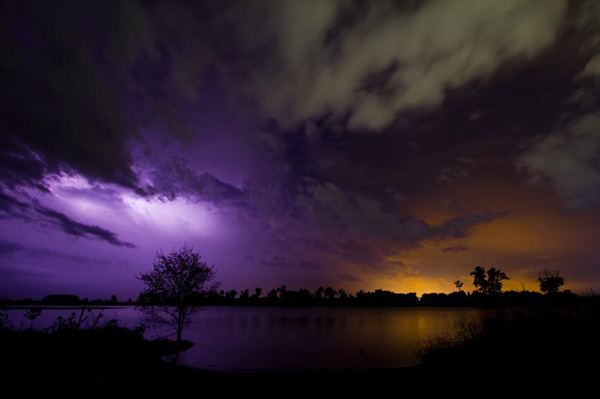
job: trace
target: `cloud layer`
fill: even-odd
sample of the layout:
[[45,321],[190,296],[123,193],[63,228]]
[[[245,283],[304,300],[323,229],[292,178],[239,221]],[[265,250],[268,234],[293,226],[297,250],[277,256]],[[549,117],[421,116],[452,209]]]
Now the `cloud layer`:
[[[482,253],[476,235],[526,213],[516,201],[537,193],[524,183],[550,182],[570,210],[596,210],[600,204],[600,128],[599,99],[600,9],[594,1],[532,0],[450,0],[404,1],[287,0],[167,2],[143,1],[78,3],[36,1],[3,3],[0,26],[0,228],[9,240],[0,241],[0,251],[17,258],[37,246],[12,238],[12,223],[43,238],[52,230],[63,244],[77,239],[85,248],[107,248],[139,267],[136,254],[178,241],[197,242],[217,256],[230,276],[286,276],[295,281],[365,282],[368,273],[383,278],[431,276],[443,269],[441,257],[468,259]],[[515,162],[527,175],[515,176]],[[67,245],[55,253],[71,253]]]
[[[253,18],[244,19],[249,22],[236,27],[240,34],[232,45],[239,45],[252,50],[243,54],[243,64],[232,66],[231,77],[237,87],[243,88],[265,113],[288,127],[305,120],[331,114],[338,118],[349,116],[348,126],[357,129],[382,130],[393,122],[398,112],[412,108],[432,107],[442,102],[447,90],[458,88],[473,80],[487,78],[504,64],[533,57],[555,41],[567,5],[567,1],[502,1],[488,0],[475,2],[461,1],[433,1],[405,4],[389,1],[370,2],[316,1],[299,3],[291,1],[252,3],[251,10],[241,7],[239,14],[265,17],[260,26],[252,24]],[[251,80],[239,71],[241,65],[254,69]],[[233,14],[232,19],[243,21]]]
[[591,113],[578,118],[564,127],[538,139],[519,160],[519,164],[527,169],[532,174],[531,181],[536,182],[542,177],[548,178],[552,183],[568,208],[572,210],[579,210],[592,208],[600,204],[600,113]]

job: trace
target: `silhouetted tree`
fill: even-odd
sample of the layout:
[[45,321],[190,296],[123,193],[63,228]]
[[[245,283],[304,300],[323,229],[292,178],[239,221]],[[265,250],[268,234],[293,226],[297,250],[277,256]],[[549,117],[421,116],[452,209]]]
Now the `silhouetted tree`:
[[319,300],[320,299],[324,298],[323,297],[324,288],[321,286],[320,286],[315,290],[314,295],[315,299]]
[[268,299],[272,301],[277,299],[278,297],[278,289],[273,288],[273,289],[269,291],[266,295]]
[[[198,294],[204,294],[215,290],[220,283],[214,281],[216,273],[213,267],[201,260],[201,256],[191,248],[185,245],[179,250],[174,250],[166,256],[162,251],[158,251],[155,257],[152,271],[141,274],[140,279],[147,286],[140,296],[143,305],[140,309],[147,317],[149,321],[169,325],[175,329],[177,341],[181,341],[183,328],[189,323],[190,316],[202,309],[196,306],[192,306],[192,298]],[[152,303],[143,303],[145,299],[150,299]]]
[[225,298],[228,300],[234,300],[238,294],[236,290],[233,289],[228,291],[225,294]]
[[503,285],[501,280],[508,280],[509,278],[505,273],[498,269],[492,267],[487,271],[488,279],[488,289],[489,293],[496,293],[501,291]]
[[469,274],[474,276],[473,285],[478,288],[481,293],[487,294],[491,294],[500,292],[502,288],[502,280],[508,280],[509,278],[506,274],[499,269],[491,268],[486,272],[484,268],[480,266],[476,266],[475,270]]
[[560,287],[564,285],[564,278],[560,275],[560,271],[552,272],[546,269],[537,277],[540,284],[540,291],[551,294],[559,291]]
[[454,285],[455,285],[459,292],[463,291],[462,290],[463,285],[464,285],[462,281],[458,280],[456,280],[455,282],[454,280]]
[[476,266],[474,271],[469,274],[475,277],[474,278],[473,285],[481,292],[487,292],[488,283],[486,273],[484,268],[480,266]]
[[331,301],[334,299],[337,294],[337,291],[331,287],[329,285],[328,287],[324,289],[324,294],[327,299]]
[[56,295],[58,294],[52,294],[44,297],[41,301],[45,304],[54,305],[79,305],[80,301],[78,296],[67,294]]
[[309,302],[312,298],[310,291],[301,288],[297,291],[296,295],[296,299],[297,299],[299,303],[304,304]]

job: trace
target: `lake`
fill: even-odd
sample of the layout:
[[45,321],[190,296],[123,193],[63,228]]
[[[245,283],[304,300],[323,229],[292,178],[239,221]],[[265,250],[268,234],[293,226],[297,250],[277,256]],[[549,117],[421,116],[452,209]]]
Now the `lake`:
[[[487,314],[485,310],[474,308],[383,308],[358,307],[209,307],[193,316],[191,325],[184,330],[183,338],[196,344],[191,348],[167,360],[198,368],[227,371],[322,369],[360,369],[409,366],[418,363],[414,351],[422,341],[439,335],[452,332],[461,323],[480,320]],[[104,309],[102,323],[115,317],[123,326],[134,327],[142,322],[141,316],[131,307]],[[41,316],[34,321],[34,327],[38,328],[50,325],[60,315],[65,317],[79,310],[44,309]],[[146,329],[146,337],[151,338],[165,337],[173,333],[169,326],[153,326]],[[29,322],[22,317],[24,310],[9,310],[9,316],[15,326],[27,326]]]

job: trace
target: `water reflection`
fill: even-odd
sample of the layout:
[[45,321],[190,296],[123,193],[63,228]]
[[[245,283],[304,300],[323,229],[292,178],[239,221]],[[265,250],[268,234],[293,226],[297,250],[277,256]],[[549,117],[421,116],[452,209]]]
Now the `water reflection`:
[[[295,308],[273,307],[210,307],[195,315],[191,325],[184,331],[183,338],[196,343],[193,347],[172,360],[194,367],[223,370],[306,369],[326,368],[331,369],[397,367],[415,364],[414,350],[418,342],[452,330],[460,323],[479,319],[484,316],[484,310],[469,308]],[[135,327],[143,320],[133,308],[104,309],[103,320],[116,319],[126,327]],[[68,316],[73,310],[54,310],[47,309],[35,322],[36,327],[48,325],[59,315]],[[146,334],[148,338],[164,337],[173,334],[166,326],[148,328]],[[24,311],[12,310],[11,317],[15,322]]]

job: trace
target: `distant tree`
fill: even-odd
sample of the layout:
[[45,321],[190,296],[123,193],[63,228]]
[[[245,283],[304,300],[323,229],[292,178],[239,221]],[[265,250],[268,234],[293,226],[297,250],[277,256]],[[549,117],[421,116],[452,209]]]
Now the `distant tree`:
[[492,294],[500,292],[502,288],[502,280],[508,280],[509,278],[506,274],[499,269],[491,268],[486,272],[484,268],[480,266],[476,266],[475,270],[469,274],[474,276],[473,284],[481,293],[488,294]]
[[463,285],[464,285],[462,281],[458,280],[456,280],[455,282],[454,280],[454,285],[455,285],[459,292],[463,291],[462,290]]
[[185,245],[179,250],[174,250],[166,256],[160,249],[156,254],[153,265],[153,270],[147,273],[142,273],[140,279],[146,286],[145,290],[140,294],[142,304],[140,308],[149,321],[169,325],[175,330],[177,341],[181,341],[184,326],[188,325],[190,316],[202,309],[197,306],[192,306],[192,298],[200,294],[204,294],[215,291],[219,284],[215,280],[216,272],[213,267],[201,260],[201,256],[191,248]]
[[331,301],[331,300],[335,299],[335,297],[338,293],[336,290],[329,286],[328,287],[324,289],[324,294],[327,299]]
[[502,280],[509,280],[509,277],[505,273],[498,269],[491,268],[487,271],[488,279],[488,289],[489,293],[496,293],[501,291],[503,287]]
[[266,295],[269,300],[276,300],[278,297],[278,289],[273,288],[273,289],[269,291]]
[[55,305],[79,305],[80,301],[79,297],[74,295],[68,294],[62,294],[60,295],[54,294],[43,297],[42,301],[44,304]]
[[111,295],[110,302],[112,304],[116,304],[118,302],[117,295]]
[[261,298],[260,297],[262,293],[262,288],[256,287],[255,290],[255,292],[252,297],[255,299]]
[[245,289],[240,292],[240,294],[239,298],[242,300],[247,300],[250,296],[249,289]]
[[552,272],[546,269],[539,275],[538,280],[540,284],[540,291],[550,294],[555,293],[559,291],[560,287],[564,285],[564,278],[560,275],[560,271],[556,271]]
[[476,266],[474,271],[469,274],[473,276],[474,276],[473,285],[481,292],[486,292],[488,288],[488,283],[486,273],[484,268],[480,266]]
[[302,288],[298,290],[296,294],[296,298],[299,302],[304,303],[308,302],[311,298],[311,292],[306,289],[302,289]]
[[287,286],[285,285],[281,285],[278,289],[277,287],[277,291],[279,295],[279,297],[283,297],[286,294],[287,290]]
[[228,291],[225,294],[225,298],[228,300],[234,300],[236,297],[238,293],[236,290],[233,289]]
[[315,290],[314,295],[314,297],[317,299],[321,299],[323,298],[324,288],[321,286],[320,286]]

